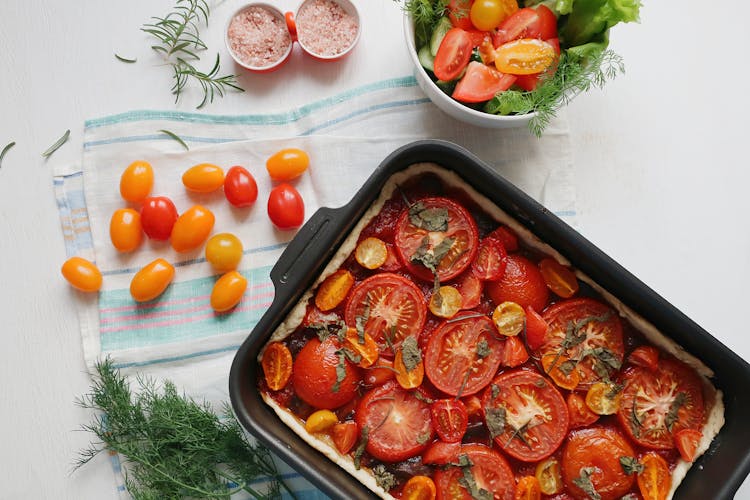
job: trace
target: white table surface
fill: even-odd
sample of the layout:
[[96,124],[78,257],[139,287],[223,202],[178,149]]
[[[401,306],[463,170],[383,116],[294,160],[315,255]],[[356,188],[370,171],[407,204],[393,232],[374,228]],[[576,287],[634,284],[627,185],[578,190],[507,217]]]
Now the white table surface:
[[[17,142],[0,167],[0,279],[2,284],[0,350],[0,498],[116,499],[111,469],[105,456],[76,474],[69,473],[77,451],[87,445],[90,436],[75,430],[90,416],[72,402],[90,386],[84,367],[75,310],[75,297],[58,274],[65,252],[50,178],[53,166],[80,161],[84,120],[133,109],[193,109],[196,94],[175,105],[169,92],[170,72],[157,64],[139,27],[151,16],[167,13],[172,0],[79,1],[1,0],[0,15],[0,148],[12,140]],[[574,156],[580,232],[745,359],[750,359],[750,339],[744,314],[750,277],[750,236],[746,215],[750,212],[747,119],[750,114],[749,74],[745,56],[750,41],[746,21],[750,16],[750,2],[733,1],[717,4],[689,0],[681,2],[644,2],[641,24],[616,27],[610,45],[625,58],[628,71],[605,89],[577,97],[567,110]],[[322,65],[297,54],[281,72],[262,76],[244,74],[240,80],[247,93],[234,94],[205,108],[208,113],[278,112],[364,83],[411,72],[406,53],[400,49],[401,31],[400,14],[392,0],[358,0],[364,19],[364,35],[353,57],[337,65]],[[232,68],[222,41],[222,27],[240,0],[226,0],[215,7],[205,36],[212,54],[220,50],[225,68]],[[69,127],[72,138],[50,159],[44,162],[39,155]],[[116,61],[112,53],[139,58],[135,66]],[[750,498],[750,481],[746,481],[736,498]],[[280,0],[281,9],[293,9],[298,1]]]

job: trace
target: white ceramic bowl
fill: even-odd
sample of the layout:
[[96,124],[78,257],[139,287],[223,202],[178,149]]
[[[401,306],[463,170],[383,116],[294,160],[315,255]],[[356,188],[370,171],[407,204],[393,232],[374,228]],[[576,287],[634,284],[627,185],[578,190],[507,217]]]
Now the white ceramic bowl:
[[[305,52],[315,58],[324,61],[336,61],[341,59],[350,53],[358,43],[361,33],[361,20],[358,9],[354,3],[349,0],[334,0],[345,12],[356,19],[358,28],[357,33],[354,39],[347,49],[335,55],[329,56],[318,54],[304,44],[302,40],[299,39],[299,30],[296,28],[297,33],[296,40]],[[297,15],[301,12],[305,5],[312,0],[304,0],[297,10]]]
[[414,74],[419,85],[435,105],[453,118],[472,125],[488,128],[511,128],[525,126],[536,114],[530,113],[522,115],[495,115],[472,109],[453,99],[438,88],[421,65],[418,59],[414,33],[413,20],[409,14],[405,14],[403,24],[405,38],[408,52],[415,68]]

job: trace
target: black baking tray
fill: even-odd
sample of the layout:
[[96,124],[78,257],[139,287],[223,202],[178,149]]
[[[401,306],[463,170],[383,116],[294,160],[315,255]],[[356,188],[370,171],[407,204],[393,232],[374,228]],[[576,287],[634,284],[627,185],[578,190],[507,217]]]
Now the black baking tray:
[[271,305],[239,349],[233,361],[229,378],[229,391],[234,412],[242,426],[286,462],[332,498],[343,499],[367,499],[375,496],[357,480],[306,443],[285,425],[263,401],[257,387],[259,371],[258,354],[273,332],[319,275],[357,222],[380,193],[382,187],[393,174],[419,162],[434,162],[452,171],[568,259],[572,264],[711,368],[715,374],[713,382],[723,393],[725,408],[725,424],[707,452],[692,467],[674,496],[680,499],[731,499],[750,470],[750,392],[746,385],[750,380],[750,365],[549,211],[463,148],[444,141],[426,140],[404,146],[385,158],[347,205],[337,209],[320,208],[301,229],[285,250],[270,274],[275,288],[275,296]]

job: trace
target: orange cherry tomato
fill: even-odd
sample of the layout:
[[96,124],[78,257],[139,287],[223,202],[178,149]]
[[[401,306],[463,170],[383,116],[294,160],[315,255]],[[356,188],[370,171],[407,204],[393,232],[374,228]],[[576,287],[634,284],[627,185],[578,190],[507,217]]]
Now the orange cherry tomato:
[[198,248],[208,237],[214,225],[215,217],[213,213],[208,209],[200,205],[195,205],[179,216],[172,229],[171,236],[171,244],[174,250],[178,252],[187,252]]
[[579,286],[576,276],[571,270],[551,258],[544,258],[539,263],[540,271],[548,288],[557,295],[563,298],[570,298],[578,292]]
[[120,193],[123,199],[130,202],[139,203],[143,201],[150,193],[153,186],[154,178],[153,170],[150,164],[145,161],[135,161],[128,166],[123,173],[120,180]]
[[571,361],[567,356],[551,353],[543,356],[541,361],[545,371],[556,384],[563,389],[572,390],[576,388],[580,382],[580,375],[575,366],[570,367]]
[[386,262],[388,255],[388,250],[385,242],[375,237],[368,237],[358,243],[355,252],[355,259],[359,264],[368,269],[376,269],[380,267]]
[[429,310],[436,316],[443,318],[451,318],[457,314],[463,303],[463,299],[461,293],[455,288],[451,286],[442,286],[432,296],[429,303]]
[[265,380],[269,388],[274,391],[278,391],[284,388],[287,384],[292,374],[292,364],[293,366],[292,356],[288,348],[283,344],[279,342],[272,342],[264,351],[261,361],[261,365],[263,369]]
[[516,486],[515,500],[540,500],[542,495],[540,484],[538,480],[535,476],[525,476],[521,478]]
[[591,385],[587,392],[585,399],[586,404],[591,411],[598,415],[610,415],[615,414],[619,410],[621,397],[621,390],[617,390],[616,386],[610,382],[599,381]]
[[145,266],[135,274],[131,281],[130,288],[131,295],[136,302],[143,302],[153,300],[162,294],[170,284],[175,274],[175,269],[171,264],[162,258],[158,258]]
[[637,477],[637,483],[644,500],[665,500],[671,488],[671,476],[667,462],[659,455],[653,452],[650,452],[641,457],[640,462],[645,468]]
[[436,487],[432,479],[426,476],[412,476],[406,483],[403,488],[401,498],[403,500],[434,500],[436,497]]
[[401,387],[405,389],[411,389],[421,386],[424,376],[424,362],[420,361],[410,370],[408,371],[403,360],[403,350],[399,349],[396,353],[393,364],[393,366],[396,371],[396,379]]
[[238,304],[241,300],[247,287],[247,279],[236,271],[229,271],[218,279],[215,284],[212,291],[210,300],[211,306],[216,312],[222,312],[230,310]]
[[497,28],[505,19],[518,10],[518,5],[516,0],[475,0],[471,6],[470,13],[471,23],[478,29],[482,31],[488,31]]
[[327,409],[324,409],[313,412],[307,419],[305,423],[305,430],[310,433],[317,433],[325,431],[333,427],[338,422],[338,418],[335,413]]
[[89,261],[83,258],[75,256],[64,262],[61,269],[63,275],[70,285],[79,290],[85,292],[94,292],[100,290],[102,283],[102,275],[96,265]]
[[346,297],[355,282],[354,276],[348,271],[340,269],[327,277],[321,284],[316,292],[315,301],[316,306],[322,311],[328,311],[337,307]]
[[515,75],[524,75],[538,73],[542,72],[552,64],[556,56],[553,46],[546,42],[538,39],[526,38],[506,43],[497,48],[495,55],[495,65],[498,70],[503,73]]
[[216,190],[223,186],[225,178],[223,170],[219,167],[212,164],[205,163],[193,166],[184,172],[182,176],[182,182],[188,190],[201,193],[208,193]]
[[518,335],[524,328],[526,317],[524,309],[517,303],[510,301],[506,301],[497,306],[492,315],[492,319],[498,332],[502,335],[509,337]]
[[143,234],[141,222],[141,216],[139,212],[129,208],[127,209],[118,209],[113,214],[110,223],[110,237],[113,245],[119,252],[130,252],[136,249],[141,243],[143,238]]
[[243,255],[243,246],[240,240],[234,235],[230,233],[220,233],[213,236],[207,241],[205,252],[206,260],[211,263],[214,269],[221,272],[225,272],[237,269],[239,263]]
[[266,163],[266,167],[272,180],[277,181],[288,181],[298,177],[308,168],[310,160],[306,152],[300,149],[294,148],[288,148],[280,151],[269,157]]
[[359,334],[355,328],[348,328],[345,337],[345,346],[361,357],[361,361],[357,365],[363,368],[368,368],[372,366],[379,357],[379,349],[377,344],[374,340],[368,333],[364,332],[364,341],[360,344]]
[[554,495],[562,492],[564,484],[562,480],[560,464],[558,460],[554,457],[550,457],[538,463],[535,472],[535,476],[540,487],[541,492],[547,495]]
[[387,359],[380,357],[376,364],[367,369],[363,378],[365,385],[369,387],[379,386],[394,378],[395,374],[395,370],[393,367],[393,362]]

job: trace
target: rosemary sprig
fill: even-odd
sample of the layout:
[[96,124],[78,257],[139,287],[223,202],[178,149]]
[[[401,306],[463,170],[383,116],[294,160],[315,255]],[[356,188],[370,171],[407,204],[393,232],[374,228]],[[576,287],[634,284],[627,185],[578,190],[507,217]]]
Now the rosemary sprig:
[[2,165],[2,161],[7,152],[16,144],[14,140],[8,144],[4,147],[0,153],[0,168]]
[[184,150],[189,150],[188,146],[179,136],[172,132],[168,130],[160,129],[159,132],[163,133],[179,143],[180,144],[186,149]]
[[67,141],[70,135],[70,130],[66,130],[66,132],[51,146],[44,152],[42,154],[43,158],[48,158]]
[[121,56],[116,53],[114,55],[116,59],[122,62],[127,63],[136,63],[138,59],[134,58],[128,58]]

